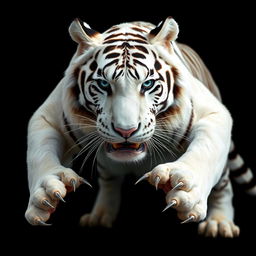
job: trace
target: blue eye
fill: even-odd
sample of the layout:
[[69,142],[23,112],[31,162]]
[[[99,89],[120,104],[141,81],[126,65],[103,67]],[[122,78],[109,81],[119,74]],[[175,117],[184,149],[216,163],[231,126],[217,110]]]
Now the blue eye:
[[105,88],[109,87],[110,85],[107,81],[99,79],[98,81],[97,79],[97,83],[100,87]]
[[101,79],[97,79],[96,81],[98,86],[101,90],[106,91],[108,95],[111,95],[112,93],[112,91],[110,83],[109,83],[106,81]]
[[144,90],[148,90],[149,89],[154,85],[155,81],[152,79],[150,80],[145,81],[142,85],[142,89]]

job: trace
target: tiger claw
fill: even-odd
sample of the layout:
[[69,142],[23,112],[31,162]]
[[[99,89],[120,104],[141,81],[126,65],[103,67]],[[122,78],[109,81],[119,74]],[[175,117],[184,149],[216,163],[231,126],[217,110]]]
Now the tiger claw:
[[183,182],[179,182],[179,183],[175,185],[172,189],[173,190],[178,189],[184,185]]
[[61,200],[61,201],[65,203],[65,201],[61,195],[57,190],[56,192],[54,192],[55,197],[56,197]]
[[176,200],[171,200],[171,202],[164,208],[162,212],[163,212],[170,208],[171,207],[176,205],[177,204]]
[[38,225],[43,226],[51,226],[52,224],[47,223],[41,220],[37,220]]
[[89,186],[92,188],[92,186],[88,181],[83,178],[80,178],[80,182]]
[[46,199],[44,199],[42,203],[43,204],[46,206],[51,207],[49,208],[55,209],[55,207]]
[[147,179],[148,178],[148,174],[144,174],[143,176],[136,181],[134,185],[136,185],[143,180]]
[[73,192],[75,192],[76,188],[76,181],[73,179],[72,178],[70,182],[73,188]]
[[194,221],[195,217],[196,216],[192,215],[190,217],[180,223],[183,224],[188,223]]
[[156,191],[158,189],[158,185],[160,181],[160,177],[158,176],[156,176],[155,181],[155,185]]

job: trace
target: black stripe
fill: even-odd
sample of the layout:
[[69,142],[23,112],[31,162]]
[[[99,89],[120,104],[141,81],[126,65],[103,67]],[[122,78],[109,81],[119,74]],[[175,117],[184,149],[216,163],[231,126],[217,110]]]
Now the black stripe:
[[112,53],[108,54],[105,58],[107,59],[116,58],[120,56],[120,53]]
[[80,79],[80,85],[82,89],[85,83],[86,72],[84,70],[81,72]]
[[121,49],[125,49],[126,48],[130,49],[134,49],[135,47],[131,45],[127,42],[126,41],[124,42],[120,45],[115,48]]
[[92,81],[93,80],[92,76],[93,78],[94,72],[93,72],[87,77],[86,82]]
[[118,76],[121,76],[123,72],[123,70],[120,70],[120,72],[115,76],[115,80],[116,80],[120,77]]
[[98,76],[102,76],[102,69],[99,68],[97,71],[97,74]]
[[96,60],[100,52],[100,50],[98,50],[95,55],[94,58]]
[[147,54],[149,53],[147,49],[143,46],[139,45],[135,45],[134,47],[139,50]]
[[112,80],[115,80],[116,75],[118,67],[116,67],[114,73],[113,71]]
[[128,73],[135,79],[137,79],[132,73],[130,70],[131,69],[128,69]]
[[164,82],[165,82],[165,81],[162,75],[158,72],[157,72],[159,76],[158,80],[160,80]]
[[246,173],[248,169],[248,168],[245,164],[245,162],[240,168],[233,170],[230,171],[230,175],[232,178],[236,178]]
[[138,80],[140,79],[139,75],[136,69],[134,71],[136,76]]
[[105,73],[105,69],[110,66],[114,64],[117,64],[118,63],[118,59],[115,59],[113,60],[104,66],[103,71],[103,75]]
[[110,35],[103,40],[106,41],[109,39],[120,36],[121,35],[125,35],[122,33],[117,33],[119,34],[114,34]]
[[151,50],[152,53],[155,59],[157,58],[157,56],[155,52]]
[[[91,89],[89,91],[90,93],[92,88],[93,89],[97,92],[101,94],[105,94],[103,92],[99,90],[99,89],[96,85],[92,85],[88,88]],[[94,95],[92,96],[96,96],[97,95],[92,92]]]
[[[154,87],[155,88],[148,93],[151,94],[157,91],[161,86],[159,83],[158,85]],[[162,93],[162,90],[161,91]],[[159,95],[158,94],[158,96],[159,96]]]
[[130,28],[136,31],[147,33],[148,33],[148,32],[140,28],[134,27],[132,27]]
[[103,54],[104,54],[115,49],[116,47],[116,45],[110,45],[112,46],[108,46],[104,49]]
[[167,69],[166,74],[166,80],[168,88],[168,96],[170,91],[171,85],[171,79],[169,71]]
[[[158,96],[160,98],[162,94],[163,90],[163,86],[164,85],[160,84],[160,88],[161,88],[160,92],[159,92],[155,95]],[[165,105],[166,103],[168,98],[168,96],[164,102]],[[163,104],[163,102],[159,103],[162,104]]]
[[95,60],[89,65],[91,66],[89,66],[92,71],[95,71],[97,69],[98,65],[96,61]]
[[132,53],[132,56],[136,58],[146,59],[146,56],[140,53]]
[[156,59],[154,66],[156,70],[160,70],[162,67],[159,61],[157,60]]
[[[80,86],[84,99],[85,99],[84,85],[85,83],[86,72],[84,70],[81,72],[80,81]],[[79,101],[79,96],[78,99]]]
[[149,70],[147,66],[148,65],[146,65],[138,60],[136,59],[134,59],[134,63],[138,64],[145,67],[147,70],[149,74]]
[[233,160],[236,159],[237,155],[238,157],[238,153],[235,148],[234,150],[233,148],[233,151],[229,153],[228,158],[229,160]]
[[158,113],[157,118],[169,117],[180,114],[181,108],[177,103],[180,99],[182,97],[183,91],[182,87],[178,86],[179,85],[174,84],[173,93],[174,99],[174,103],[168,107],[165,111]]
[[93,112],[93,108],[91,106],[95,107],[95,104],[89,100],[88,101],[88,97],[87,99],[85,94],[85,105],[86,109],[92,112]]
[[79,147],[82,148],[82,147],[80,144],[77,143],[79,142],[75,135],[74,134],[71,130],[71,129],[66,117],[65,118],[65,114],[63,112],[63,117],[65,126],[68,132],[68,135],[71,137],[75,144],[78,144]]
[[129,35],[135,37],[137,37],[143,40],[147,40],[147,38],[139,34],[129,33],[125,33],[125,35]]

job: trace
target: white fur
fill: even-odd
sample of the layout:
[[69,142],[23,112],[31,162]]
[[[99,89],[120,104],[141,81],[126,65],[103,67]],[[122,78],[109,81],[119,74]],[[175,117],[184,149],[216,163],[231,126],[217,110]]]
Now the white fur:
[[[145,156],[144,161],[136,163],[136,169],[134,163],[124,164],[110,158],[102,146],[98,150],[97,160],[100,164],[99,171],[104,178],[115,177],[115,179],[108,182],[100,180],[100,190],[98,198],[91,214],[83,216],[81,220],[81,225],[98,225],[111,226],[117,214],[120,202],[120,192],[121,182],[125,174],[133,172],[139,175],[146,174],[150,183],[155,185],[156,176],[160,178],[160,185],[164,185],[169,179],[173,187],[180,182],[184,183],[180,190],[170,190],[165,197],[168,204],[175,199],[178,216],[182,221],[192,215],[195,217],[194,221],[200,221],[206,218],[207,212],[207,201],[212,189],[219,181],[226,163],[231,141],[232,120],[228,111],[209,91],[201,82],[191,75],[177,55],[164,48],[163,44],[158,44],[158,40],[166,38],[167,33],[171,33],[173,41],[178,35],[178,26],[174,20],[167,20],[161,31],[161,34],[151,40],[157,53],[171,66],[177,67],[180,72],[177,84],[186,91],[186,96],[181,103],[187,108],[174,122],[167,125],[171,129],[182,120],[188,124],[193,102],[193,117],[192,131],[189,138],[191,141],[185,152],[179,152],[179,157],[175,159],[166,149],[163,153],[162,158],[149,155]],[[75,150],[71,150],[68,154],[64,154],[69,148],[73,146],[73,142],[66,132],[63,122],[62,113],[69,114],[70,106],[66,91],[72,84],[71,74],[75,67],[82,63],[86,54],[90,54],[91,45],[98,45],[99,41],[90,38],[81,31],[81,27],[77,21],[71,25],[70,30],[73,39],[79,43],[84,40],[90,45],[89,49],[78,50],[71,62],[64,77],[41,107],[36,111],[29,122],[28,135],[28,149],[27,156],[30,197],[26,217],[29,222],[34,225],[39,224],[38,220],[47,221],[50,216],[49,209],[41,203],[46,198],[53,206],[57,206],[57,199],[53,193],[57,191],[64,197],[67,192],[65,186],[71,186],[71,179],[75,180],[77,188],[81,183],[81,178],[66,165]],[[136,125],[141,114],[139,100],[130,88],[127,93],[127,81],[125,91],[121,81],[119,86],[120,94],[112,99],[118,107],[112,112],[119,127],[128,128]],[[221,220],[225,222],[221,227],[226,228],[226,222],[232,223],[227,232],[219,230],[220,234],[224,236],[232,236],[238,233],[233,222],[233,209],[231,204],[232,192],[230,185],[223,193],[221,202],[214,201],[223,212],[216,214],[212,203],[210,217],[213,222],[213,236],[219,232],[216,226]],[[200,232],[204,231],[209,221],[200,226]],[[126,104],[130,106],[131,112],[125,113]],[[146,173],[151,166],[155,166],[151,172]],[[221,213],[223,215],[220,221],[218,218]],[[211,198],[217,196],[213,193]],[[228,204],[223,203],[227,200]]]

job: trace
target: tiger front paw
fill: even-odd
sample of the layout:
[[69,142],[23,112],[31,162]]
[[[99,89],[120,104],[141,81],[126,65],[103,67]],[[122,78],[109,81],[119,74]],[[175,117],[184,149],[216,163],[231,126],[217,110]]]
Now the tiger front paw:
[[27,209],[25,213],[25,217],[31,225],[40,225],[47,226],[52,225],[45,222],[51,217],[49,216],[55,211],[59,201],[65,202],[64,198],[67,192],[73,191],[77,188],[83,183],[90,185],[86,180],[79,176],[72,170],[68,168],[61,167],[51,171],[51,173],[41,177],[36,183],[33,187],[31,192],[29,201]]
[[196,172],[192,171],[190,167],[179,163],[169,163],[165,164],[161,164],[157,166],[151,171],[143,175],[138,181],[138,182],[144,179],[147,179],[149,183],[156,187],[156,189],[160,188],[164,190],[166,194],[166,199],[167,205],[163,211],[164,211],[171,207],[177,210],[177,214],[182,223],[191,222],[191,221],[198,222],[202,220],[206,217],[207,209],[207,197],[204,192],[200,184],[200,177],[197,176]]

